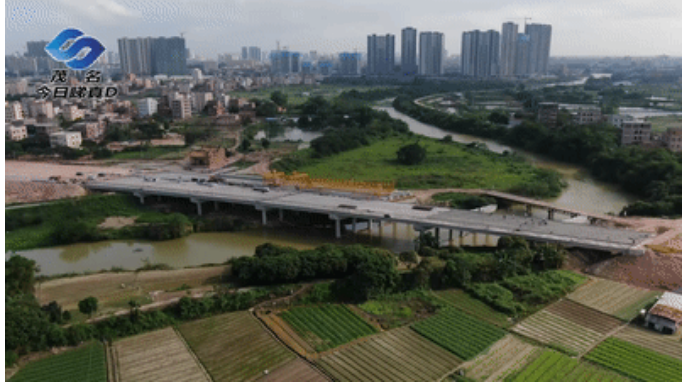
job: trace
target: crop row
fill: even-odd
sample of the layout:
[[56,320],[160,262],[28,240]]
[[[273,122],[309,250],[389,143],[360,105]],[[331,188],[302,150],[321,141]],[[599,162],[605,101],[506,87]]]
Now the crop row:
[[681,360],[654,352],[648,349],[614,338],[609,338],[585,356],[585,358],[633,378],[641,381],[664,382],[681,381],[682,371],[682,364]]
[[99,342],[94,342],[80,348],[30,363],[19,371],[10,381],[17,382],[107,382],[107,371],[105,353],[103,346]]
[[506,335],[505,331],[459,311],[454,309],[445,309],[440,314],[414,324],[412,328],[422,335],[455,354],[465,360],[469,360]]
[[518,374],[510,378],[511,381],[518,382],[568,382],[627,381],[627,379],[617,374],[607,370],[579,360],[571,358],[558,352],[552,351],[546,351]]
[[[367,335],[374,334],[376,330],[357,315],[344,306],[340,305],[322,305],[320,306],[298,307],[281,313],[280,316],[286,321],[304,338],[315,345],[316,350],[323,351]],[[315,339],[310,333],[315,334]]]
[[510,324],[508,315],[495,310],[486,304],[475,298],[474,298],[467,293],[461,290],[444,290],[434,292],[436,296],[445,301],[452,306],[473,316],[479,319],[493,324],[500,327],[506,327]]
[[517,333],[547,344],[558,344],[579,353],[585,350],[603,337],[603,335],[592,330],[586,328],[566,319],[551,313],[546,310],[542,310],[526,319],[514,327],[512,330]]

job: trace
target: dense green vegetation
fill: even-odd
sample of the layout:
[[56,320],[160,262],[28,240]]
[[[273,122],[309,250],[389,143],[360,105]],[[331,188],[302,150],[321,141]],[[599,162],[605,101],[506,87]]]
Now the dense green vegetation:
[[[310,155],[312,150],[303,150],[294,154],[289,158],[299,161],[291,162],[285,160],[272,165],[277,169],[285,171],[297,170],[318,177],[353,179],[364,181],[394,180],[400,189],[446,188],[482,188],[493,189],[537,197],[553,197],[559,195],[564,185],[558,172],[536,168],[517,156],[511,155],[499,155],[479,147],[457,143],[446,143],[438,140],[416,136],[398,136],[378,141],[366,146],[323,158],[318,158]],[[397,150],[415,142],[426,150],[426,159],[415,165],[405,165],[397,161]],[[287,162],[291,164],[298,164],[298,168],[284,167]]]
[[681,360],[668,356],[657,353],[653,351],[616,338],[611,337],[603,342],[590,352],[584,358],[628,376],[636,380],[651,382],[679,382],[682,378],[682,364]]
[[495,310],[481,301],[476,299],[463,290],[449,289],[436,291],[433,294],[442,300],[447,304],[461,311],[481,320],[503,328],[505,328],[511,325],[508,315],[504,313]]
[[348,308],[342,305],[317,305],[319,306],[297,307],[281,313],[280,316],[285,320],[318,351],[324,351],[364,336],[374,334],[376,330]]
[[99,342],[91,342],[82,347],[43,359],[29,363],[8,380],[12,382],[107,382],[107,367],[104,346]]
[[439,300],[426,291],[420,290],[411,290],[377,297],[358,305],[358,307],[374,318],[384,330],[390,329],[408,324],[418,319],[422,319],[434,313],[442,304]]
[[506,331],[479,320],[467,314],[451,308],[448,308],[443,310],[437,315],[413,324],[412,328],[430,340],[452,352],[465,361],[472,359],[501,338],[506,335]]
[[625,382],[629,379],[615,373],[580,360],[571,358],[559,352],[548,350],[544,352],[531,363],[518,373],[514,373],[507,378],[508,381],[517,382]]
[[[623,212],[629,215],[647,215],[651,216],[670,215],[681,215],[681,154],[672,153],[664,149],[646,149],[635,146],[619,147],[618,129],[606,124],[587,126],[577,126],[567,124],[551,129],[529,120],[511,129],[492,123],[481,114],[471,114],[453,115],[415,104],[412,97],[400,96],[394,102],[394,108],[416,119],[449,131],[496,139],[505,143],[561,161],[584,165],[591,171],[592,175],[604,181],[618,184],[627,191],[639,196],[642,200],[626,207]],[[525,102],[525,107],[536,111],[537,100],[533,101],[531,95],[526,93],[516,97]]]
[[444,201],[449,201],[452,207],[462,209],[472,209],[497,204],[496,198],[459,193],[438,193],[433,196],[432,199],[439,202]]

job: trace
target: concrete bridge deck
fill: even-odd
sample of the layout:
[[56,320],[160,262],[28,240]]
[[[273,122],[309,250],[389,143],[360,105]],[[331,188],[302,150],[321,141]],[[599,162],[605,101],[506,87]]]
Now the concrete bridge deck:
[[201,215],[204,202],[223,202],[253,206],[262,212],[263,223],[267,223],[267,213],[271,210],[279,210],[280,219],[284,210],[324,214],[335,222],[336,236],[341,237],[341,220],[369,220],[412,224],[417,230],[445,229],[502,236],[518,236],[539,242],[554,242],[574,247],[637,254],[643,252],[641,245],[647,242],[653,235],[631,230],[565,223],[548,220],[498,214],[491,214],[440,207],[418,207],[409,204],[376,200],[364,200],[288,190],[272,189],[267,192],[258,191],[250,187],[234,186],[219,184],[205,184],[161,178],[152,181],[139,177],[126,177],[120,179],[87,183],[86,187],[92,190],[129,193],[139,197],[143,202],[146,196],[165,196],[189,199],[196,204]]

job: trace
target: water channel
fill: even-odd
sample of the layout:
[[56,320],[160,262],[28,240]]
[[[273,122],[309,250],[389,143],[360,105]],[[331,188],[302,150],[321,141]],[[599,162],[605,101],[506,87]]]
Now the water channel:
[[[410,226],[387,224],[381,227],[373,223],[371,230],[362,230],[356,233],[346,232],[341,240],[335,239],[333,229],[296,229],[283,226],[262,228],[233,233],[197,233],[181,239],[158,242],[136,241],[110,241],[22,251],[21,255],[36,260],[44,276],[74,272],[96,271],[116,267],[135,269],[147,263],[164,263],[177,268],[213,263],[221,263],[230,258],[252,254],[256,246],[266,242],[271,242],[300,249],[311,248],[327,243],[351,244],[363,243],[396,251],[411,250],[417,234]],[[536,155],[517,150],[537,166],[556,169],[562,173],[568,183],[568,187],[562,195],[552,201],[561,206],[597,213],[617,212],[633,199],[615,187],[594,180],[578,167],[549,160]],[[413,132],[435,138],[442,138],[448,134],[456,141],[465,143],[476,142],[483,143],[494,152],[514,151],[509,147],[493,141],[460,134],[454,134],[419,122],[390,108],[379,107],[395,118],[405,121]],[[477,234],[468,234],[459,240],[456,233],[455,244],[482,246],[494,246],[498,238]],[[286,140],[303,140],[305,144],[317,136],[296,129],[279,136]],[[442,232],[442,237],[445,241],[448,237],[447,232]]]

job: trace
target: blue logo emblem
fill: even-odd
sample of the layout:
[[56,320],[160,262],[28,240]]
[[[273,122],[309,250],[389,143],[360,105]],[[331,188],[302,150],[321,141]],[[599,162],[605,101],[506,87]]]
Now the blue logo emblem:
[[[46,52],[56,61],[64,62],[68,68],[76,70],[82,70],[91,66],[104,52],[105,48],[99,41],[92,37],[84,35],[82,31],[72,28],[68,28],[59,33],[45,48]],[[72,42],[67,48],[63,49],[67,42]]]

